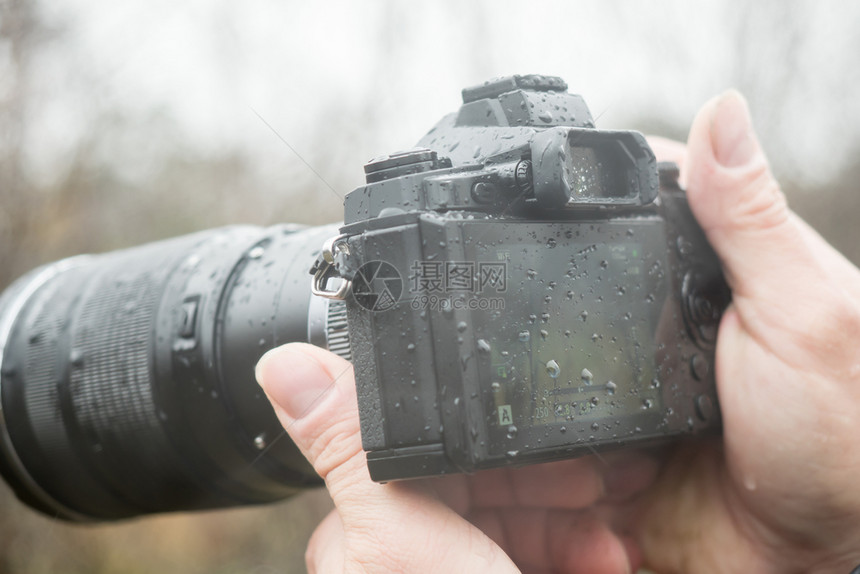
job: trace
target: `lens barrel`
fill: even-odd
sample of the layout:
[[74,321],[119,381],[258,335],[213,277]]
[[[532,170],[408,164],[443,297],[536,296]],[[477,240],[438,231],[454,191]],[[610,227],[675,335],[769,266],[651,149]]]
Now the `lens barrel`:
[[122,519],[142,514],[266,503],[322,483],[282,428],[254,377],[254,364],[266,350],[288,342],[307,341],[326,347],[331,339],[341,354],[348,358],[349,348],[341,303],[311,299],[308,271],[325,239],[337,233],[337,225],[308,228],[282,225],[264,229],[250,226],[218,229],[109,254],[72,258],[37,269],[13,284],[0,299],[0,470],[21,500],[50,515],[77,521]]

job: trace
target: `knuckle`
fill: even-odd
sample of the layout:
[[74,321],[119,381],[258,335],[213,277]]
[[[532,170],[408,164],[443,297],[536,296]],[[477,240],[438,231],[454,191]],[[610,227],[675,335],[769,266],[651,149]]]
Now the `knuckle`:
[[421,571],[410,567],[410,554],[398,550],[411,546],[398,544],[385,536],[381,531],[386,529],[385,524],[380,527],[371,526],[377,521],[369,521],[364,529],[357,525],[353,527],[354,540],[359,540],[350,556],[350,566],[347,570],[356,574],[403,572]]
[[757,230],[764,231],[782,226],[789,220],[789,211],[786,197],[776,180],[772,176],[768,167],[764,165],[752,171],[741,185],[743,190],[735,196],[736,202],[730,206],[729,219],[732,226],[748,230]]
[[340,420],[328,425],[318,425],[319,430],[312,439],[307,455],[320,477],[327,481],[331,473],[348,462],[358,457],[362,450],[357,428],[352,419]]
[[337,511],[333,510],[328,515],[317,527],[312,534],[305,551],[305,562],[309,574],[320,572],[331,571],[333,566],[342,565],[343,558],[342,554],[343,548],[343,527]]

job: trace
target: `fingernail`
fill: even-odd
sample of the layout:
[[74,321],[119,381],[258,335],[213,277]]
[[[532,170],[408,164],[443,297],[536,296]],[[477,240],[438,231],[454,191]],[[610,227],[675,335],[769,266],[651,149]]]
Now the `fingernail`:
[[717,162],[726,167],[739,167],[749,164],[756,156],[759,149],[753,131],[747,103],[738,91],[731,89],[722,94],[715,104],[711,118],[711,137],[714,154]]
[[330,374],[316,358],[297,349],[290,345],[268,351],[260,360],[255,369],[255,375],[258,382],[272,401],[283,410],[286,415],[293,419],[299,419],[306,415],[332,387],[332,378]]

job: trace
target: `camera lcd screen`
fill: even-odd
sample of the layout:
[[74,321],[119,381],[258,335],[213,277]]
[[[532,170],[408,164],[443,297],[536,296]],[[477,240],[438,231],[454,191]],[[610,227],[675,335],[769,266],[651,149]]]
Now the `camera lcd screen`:
[[489,442],[486,446],[489,456],[516,456],[519,450],[535,451],[567,444],[587,444],[590,439],[631,436],[640,428],[654,428],[662,410],[660,371],[666,364],[655,357],[666,354],[659,340],[659,326],[668,294],[664,228],[650,219],[594,223],[520,224],[503,229],[477,224],[464,234],[466,256],[477,262],[496,262],[504,267],[504,284],[484,282],[482,291],[476,294],[474,333]]

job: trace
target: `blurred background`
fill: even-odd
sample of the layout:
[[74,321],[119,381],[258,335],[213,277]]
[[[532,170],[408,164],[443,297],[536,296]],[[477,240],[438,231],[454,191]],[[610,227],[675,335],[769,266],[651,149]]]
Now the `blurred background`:
[[[793,207],[855,263],[860,262],[860,243],[855,222],[860,214],[860,66],[859,4],[846,1],[596,1],[519,3],[489,0],[412,3],[388,1],[164,0],[0,0],[0,288],[35,265],[77,253],[108,250],[229,223],[269,224],[281,221],[315,224],[340,220],[343,195],[363,181],[362,165],[374,156],[410,147],[441,117],[459,106],[461,88],[504,74],[539,73],[563,76],[573,92],[584,95],[600,128],[630,128],[683,140],[694,113],[710,97],[734,86],[748,97],[757,129]],[[271,507],[153,518],[107,526],[69,526],[33,514],[0,483],[0,573],[163,573],[304,573],[302,554],[312,528],[331,508],[325,492],[312,492]]]

